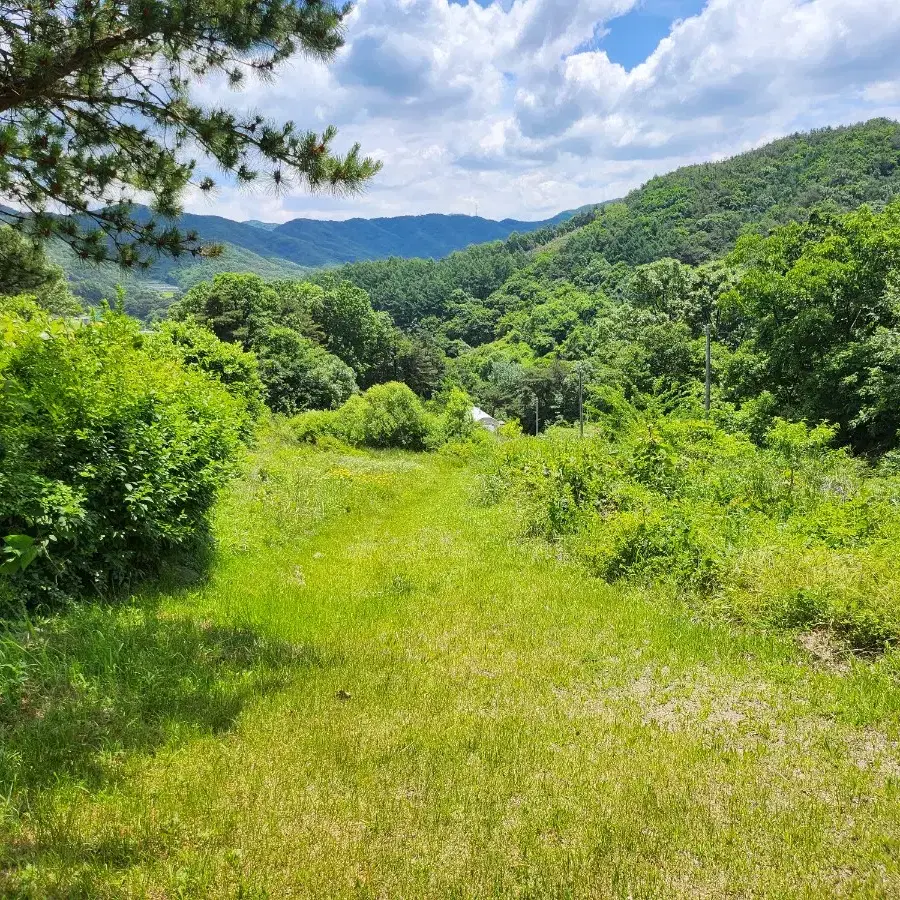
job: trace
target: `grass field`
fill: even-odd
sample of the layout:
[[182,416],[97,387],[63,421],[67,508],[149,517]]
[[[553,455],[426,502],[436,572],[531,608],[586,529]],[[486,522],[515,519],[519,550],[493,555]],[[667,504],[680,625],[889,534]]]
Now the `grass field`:
[[206,581],[190,583],[189,572],[173,573],[171,588],[115,607],[83,607],[3,637],[0,743],[0,894],[16,897],[534,897],[880,897],[900,895],[900,690],[878,660],[822,664],[787,633],[741,631],[701,620],[671,594],[605,585],[520,535],[514,508],[484,504],[473,467],[439,454],[353,454],[302,449],[269,433],[216,513],[219,550]]

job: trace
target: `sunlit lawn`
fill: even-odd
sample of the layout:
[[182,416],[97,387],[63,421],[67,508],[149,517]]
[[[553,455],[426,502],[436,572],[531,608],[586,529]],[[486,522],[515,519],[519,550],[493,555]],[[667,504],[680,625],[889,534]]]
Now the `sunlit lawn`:
[[11,896],[469,897],[884,896],[900,894],[900,690],[875,662],[855,662],[846,673],[817,667],[788,634],[751,634],[697,621],[675,597],[605,586],[518,535],[514,509],[479,502],[478,477],[468,465],[434,455],[348,455],[304,450],[270,434],[218,511],[220,551],[207,581],[125,606],[68,613],[17,639],[22,650],[7,649],[0,757],[0,888]]

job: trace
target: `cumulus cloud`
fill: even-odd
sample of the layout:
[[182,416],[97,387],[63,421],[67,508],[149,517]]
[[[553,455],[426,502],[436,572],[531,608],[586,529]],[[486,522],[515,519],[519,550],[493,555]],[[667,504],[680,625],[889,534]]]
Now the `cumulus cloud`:
[[[859,121],[874,115],[900,115],[900,3],[886,0],[710,0],[699,14],[675,23],[647,60],[629,71],[609,60],[601,39],[639,0],[510,0],[483,3],[440,0],[360,0],[348,23],[347,44],[329,68],[300,58],[285,69],[276,83],[251,85],[230,102],[311,127],[336,123],[345,142],[360,141],[365,151],[383,158],[386,167],[364,196],[341,200],[289,190],[280,195],[246,195],[224,186],[213,201],[190,200],[192,211],[281,221],[297,216],[345,217],[429,212],[473,212],[476,204],[482,216],[536,218],[570,207],[622,195],[649,177],[689,162],[729,155],[797,129]],[[198,96],[212,99],[223,86],[199,85]]]

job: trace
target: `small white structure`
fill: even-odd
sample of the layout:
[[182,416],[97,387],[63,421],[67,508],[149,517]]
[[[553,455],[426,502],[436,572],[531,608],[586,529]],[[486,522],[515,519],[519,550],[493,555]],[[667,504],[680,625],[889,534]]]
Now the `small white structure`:
[[474,422],[478,425],[492,432],[496,432],[504,422],[493,417],[481,409],[473,406],[471,411]]

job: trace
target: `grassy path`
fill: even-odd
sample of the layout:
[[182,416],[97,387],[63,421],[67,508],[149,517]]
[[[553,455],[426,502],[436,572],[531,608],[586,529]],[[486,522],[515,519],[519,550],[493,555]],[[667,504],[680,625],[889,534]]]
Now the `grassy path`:
[[[116,718],[77,766],[55,780],[38,777],[61,733],[77,741],[79,723],[59,723],[59,733],[21,723],[9,733],[30,766],[11,791],[0,887],[15,896],[288,897],[879,897],[900,894],[900,691],[874,667],[859,664],[844,673],[816,669],[786,636],[741,634],[695,621],[673,598],[603,585],[518,538],[512,509],[472,503],[478,485],[470,469],[436,457],[334,455],[299,451],[272,438],[219,513],[222,554],[204,586],[141,601],[134,608],[105,612],[107,629],[129,653],[82,668],[112,703],[158,691],[161,700]],[[149,659],[153,684],[129,688],[136,657]],[[87,702],[78,714],[93,723],[98,707]]]

